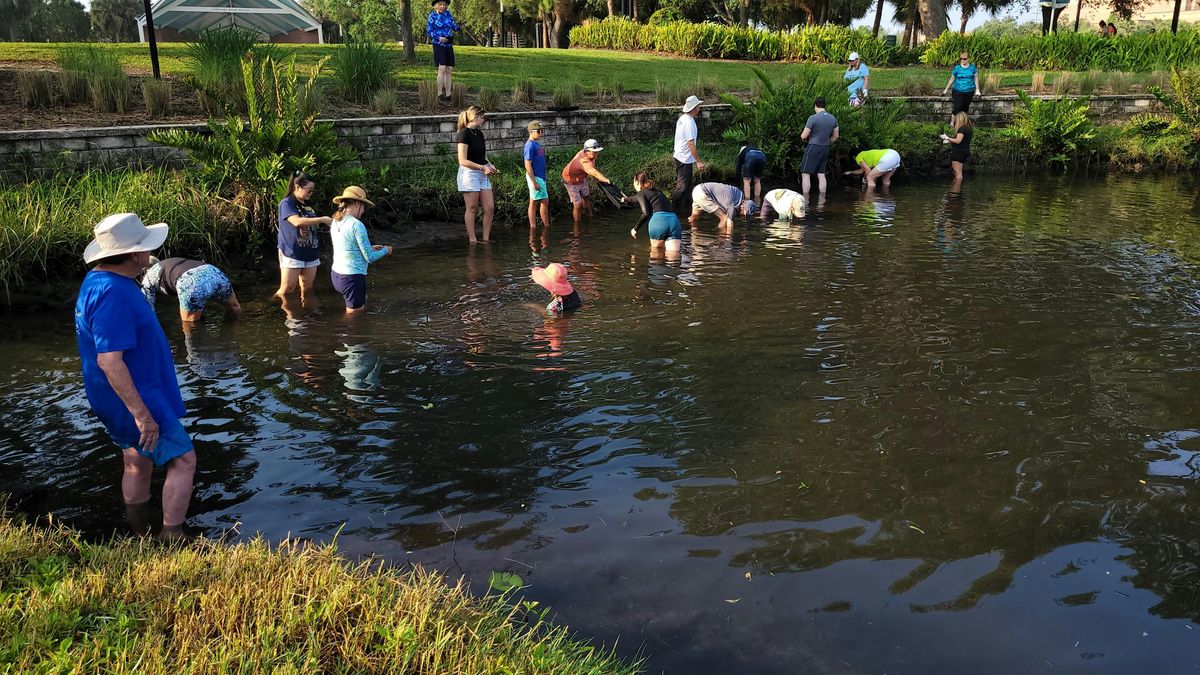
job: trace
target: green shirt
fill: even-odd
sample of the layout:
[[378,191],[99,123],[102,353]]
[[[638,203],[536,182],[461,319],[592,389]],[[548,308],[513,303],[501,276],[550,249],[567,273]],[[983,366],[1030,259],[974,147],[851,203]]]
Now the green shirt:
[[888,152],[888,149],[877,149],[875,150],[866,150],[857,154],[855,158],[856,162],[860,163],[865,163],[872,168],[876,167],[881,160],[884,154]]

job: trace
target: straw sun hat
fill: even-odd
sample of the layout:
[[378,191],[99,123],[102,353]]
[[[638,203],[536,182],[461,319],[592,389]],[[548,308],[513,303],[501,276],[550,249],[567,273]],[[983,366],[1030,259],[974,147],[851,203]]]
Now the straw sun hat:
[[350,186],[345,188],[342,194],[332,199],[334,204],[341,205],[343,201],[348,199],[364,203],[367,207],[375,207],[374,203],[367,198],[367,193],[363,188],[356,186]]
[[567,269],[559,263],[551,263],[544,268],[538,267],[533,268],[531,274],[533,281],[555,295],[566,296],[570,295],[574,290],[568,280]]
[[88,244],[84,252],[85,263],[89,264],[97,260],[123,254],[155,250],[163,244],[168,234],[168,224],[160,223],[147,227],[137,214],[130,213],[109,215],[94,227],[94,240]]

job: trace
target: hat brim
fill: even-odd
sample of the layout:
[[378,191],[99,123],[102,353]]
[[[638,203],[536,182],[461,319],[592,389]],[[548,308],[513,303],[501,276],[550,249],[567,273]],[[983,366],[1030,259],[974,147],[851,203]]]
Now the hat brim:
[[690,112],[698,107],[703,104],[703,101],[698,101],[694,104],[685,104],[682,108],[682,112],[686,113]]
[[570,295],[574,290],[569,281],[557,282],[550,278],[545,268],[534,268],[531,273],[533,281],[555,295],[564,296]]
[[161,247],[167,238],[169,229],[167,223],[157,223],[146,228],[147,232],[140,242],[124,247],[113,249],[103,249],[97,240],[90,242],[84,252],[84,259],[86,265],[100,259],[130,253],[148,251],[153,251]]
[[374,207],[375,205],[372,201],[362,198],[343,196],[339,196],[332,199],[333,203],[340,206],[347,199],[359,202],[364,204],[368,207]]

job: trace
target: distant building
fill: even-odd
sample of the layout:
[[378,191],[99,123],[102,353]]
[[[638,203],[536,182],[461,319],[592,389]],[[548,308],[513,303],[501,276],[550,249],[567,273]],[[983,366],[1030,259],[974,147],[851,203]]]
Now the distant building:
[[[237,26],[257,32],[267,41],[279,43],[298,43],[315,44],[324,42],[321,23],[294,0],[156,0],[151,7],[157,42],[192,41],[204,29],[216,27]],[[138,19],[139,39],[144,43],[149,38],[143,13]]]
[[[1148,25],[1155,22],[1171,22],[1175,5],[1174,0],[1153,0],[1134,13],[1132,19],[1135,23]],[[1111,5],[1097,0],[1084,0],[1080,14],[1080,30],[1098,30],[1098,21],[1103,20],[1107,21],[1112,15]],[[1200,23],[1200,0],[1184,0],[1181,4],[1180,23]],[[1067,30],[1073,27],[1078,0],[1073,0],[1060,18],[1058,29]]]

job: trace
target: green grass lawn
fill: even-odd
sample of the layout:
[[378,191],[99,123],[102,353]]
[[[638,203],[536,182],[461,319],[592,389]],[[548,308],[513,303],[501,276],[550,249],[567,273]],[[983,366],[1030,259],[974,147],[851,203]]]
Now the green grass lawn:
[[[508,92],[517,79],[529,77],[535,80],[540,91],[549,92],[560,83],[580,82],[587,92],[596,84],[620,81],[628,92],[653,92],[657,81],[684,84],[702,79],[714,84],[718,90],[748,91],[754,78],[748,61],[696,60],[637,52],[497,48],[458,46],[456,80],[473,89],[486,86]],[[906,77],[920,77],[932,81],[938,93],[948,79],[948,70],[939,67],[873,68],[871,88],[881,92],[898,90]],[[0,61],[53,63],[61,45],[38,43],[0,43]],[[404,62],[399,57],[395,76],[402,85],[415,87],[416,81],[434,77],[430,46],[418,45],[416,62]],[[120,53],[122,61],[127,68],[149,73],[150,67],[148,45],[134,43],[104,45]],[[166,43],[159,46],[161,68],[166,75],[186,74],[186,44]],[[286,53],[295,54],[299,63],[311,65],[340,47],[336,45],[281,46]],[[1030,86],[1032,72],[999,70],[1002,87]],[[801,66],[794,63],[756,63],[770,75],[780,79]],[[831,64],[816,65],[836,77],[842,72],[842,66]],[[1134,75],[1133,82],[1142,83],[1148,75]]]

